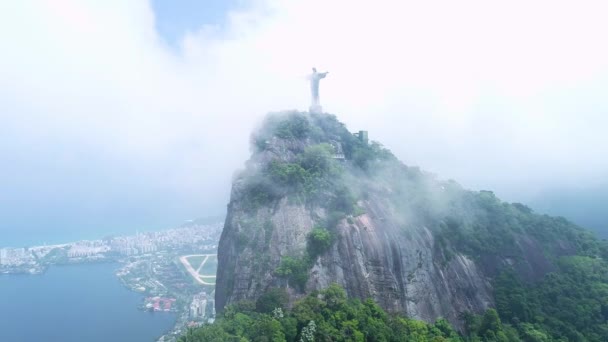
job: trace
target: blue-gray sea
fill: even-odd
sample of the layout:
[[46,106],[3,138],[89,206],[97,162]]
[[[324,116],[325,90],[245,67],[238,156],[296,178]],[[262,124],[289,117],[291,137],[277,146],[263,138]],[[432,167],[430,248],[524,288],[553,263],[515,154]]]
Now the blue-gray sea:
[[137,310],[143,296],[124,287],[114,274],[119,265],[115,263],[103,263],[99,264],[82,264],[50,267],[43,275],[0,275],[0,341],[27,342],[57,341],[62,342],[100,342],[104,341],[123,342],[145,342],[154,341],[161,335],[172,328],[176,319],[175,314],[162,312],[153,313]]

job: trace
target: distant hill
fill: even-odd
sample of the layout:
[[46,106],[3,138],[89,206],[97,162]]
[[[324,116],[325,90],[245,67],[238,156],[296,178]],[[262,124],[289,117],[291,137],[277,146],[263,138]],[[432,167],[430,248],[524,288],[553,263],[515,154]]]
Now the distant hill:
[[581,226],[597,232],[600,237],[608,239],[608,185],[604,185],[592,188],[576,189],[555,189],[543,192],[531,201],[530,205],[538,211],[553,215],[557,215],[565,217]]

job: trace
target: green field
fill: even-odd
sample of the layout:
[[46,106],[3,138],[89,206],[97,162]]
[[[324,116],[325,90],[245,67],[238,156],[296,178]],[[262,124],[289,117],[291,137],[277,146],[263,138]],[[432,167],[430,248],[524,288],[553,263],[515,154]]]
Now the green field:
[[187,260],[190,264],[195,270],[200,266],[202,262],[205,258],[205,256],[190,256],[192,257],[188,257]]
[[210,256],[205,264],[201,269],[200,268],[199,274],[203,276],[208,276],[212,275],[214,276],[216,275],[217,267],[217,256]]

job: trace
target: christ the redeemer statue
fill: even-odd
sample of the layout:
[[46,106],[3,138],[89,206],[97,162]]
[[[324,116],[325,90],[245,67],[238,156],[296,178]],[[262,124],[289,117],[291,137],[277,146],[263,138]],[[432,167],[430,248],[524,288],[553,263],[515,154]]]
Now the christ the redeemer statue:
[[319,83],[321,79],[325,78],[328,72],[321,73],[317,72],[316,68],[312,68],[313,73],[309,76],[311,87],[311,91],[312,99],[311,103],[310,112],[315,112],[320,113],[322,112],[322,108],[320,104],[319,95]]

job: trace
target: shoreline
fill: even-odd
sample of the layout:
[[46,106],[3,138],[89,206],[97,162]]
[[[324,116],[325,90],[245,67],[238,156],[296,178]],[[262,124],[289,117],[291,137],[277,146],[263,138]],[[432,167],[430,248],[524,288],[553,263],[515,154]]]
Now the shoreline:
[[[74,341],[73,336],[90,336],[87,331],[95,331],[98,336],[107,336],[108,340],[121,340],[121,336],[130,336],[129,341],[154,341],[172,330],[180,314],[175,312],[164,312],[160,315],[138,309],[145,299],[145,294],[135,292],[119,281],[114,273],[123,265],[117,262],[89,263],[53,265],[47,267],[46,272],[39,277],[28,274],[16,274],[12,277],[0,278],[0,286],[3,290],[2,299],[7,304],[3,306],[7,316],[4,322],[4,333],[0,334],[0,340],[29,340],[44,341],[40,337],[45,335],[48,324],[53,324],[51,330],[58,340]],[[116,327],[116,332],[111,332],[113,316],[122,321]],[[29,331],[21,333],[16,328],[24,324],[30,326]],[[41,310],[35,305],[42,305],[54,310]],[[70,328],[76,325],[86,328],[73,328],[76,335],[72,334]],[[63,322],[59,317],[67,317],[69,321]],[[100,338],[93,341],[106,340]]]
[[[120,282],[120,286],[138,295],[137,311],[152,313],[170,313],[172,326],[155,338],[156,341],[169,342],[176,341],[193,322],[200,324],[213,318],[213,296],[215,284],[208,275],[203,275],[207,281],[201,282],[201,274],[195,275],[210,257],[216,254],[223,223],[201,225],[196,223],[162,231],[143,233],[130,236],[121,236],[98,240],[84,240],[68,243],[20,248],[0,248],[0,275],[27,276],[45,275],[52,266],[68,266],[92,264],[113,264],[113,276]],[[189,266],[193,269],[189,271],[184,261],[187,257],[195,255],[204,256],[204,262]],[[197,301],[206,299],[202,313],[192,315],[192,306]]]

